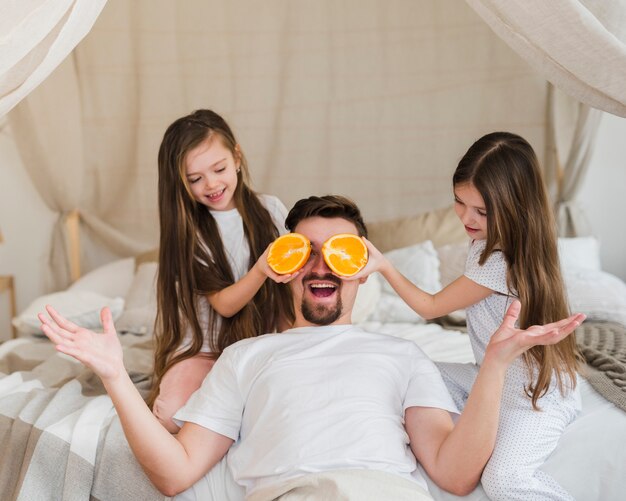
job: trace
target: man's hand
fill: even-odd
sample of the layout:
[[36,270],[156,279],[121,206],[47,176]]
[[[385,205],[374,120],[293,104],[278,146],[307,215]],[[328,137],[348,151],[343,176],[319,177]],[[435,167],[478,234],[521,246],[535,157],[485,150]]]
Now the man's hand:
[[44,334],[54,343],[57,350],[73,357],[94,371],[103,381],[116,379],[121,374],[125,373],[122,348],[114,326],[110,310],[106,307],[101,310],[101,320],[104,332],[99,334],[76,325],[63,317],[55,309],[48,305],[46,309],[52,320],[42,313],[38,314]]
[[516,300],[510,306],[499,329],[492,336],[486,350],[485,358],[489,357],[494,360],[509,365],[517,357],[534,346],[556,344],[572,333],[586,318],[584,314],[574,314],[562,320],[541,326],[532,326],[524,330],[515,327],[521,308],[520,302]]

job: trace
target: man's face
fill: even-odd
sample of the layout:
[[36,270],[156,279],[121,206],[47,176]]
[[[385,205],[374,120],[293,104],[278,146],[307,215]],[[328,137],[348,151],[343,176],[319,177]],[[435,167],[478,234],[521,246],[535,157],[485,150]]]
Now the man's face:
[[342,324],[347,324],[351,323],[352,310],[358,287],[364,280],[347,281],[333,274],[326,264],[321,253],[321,248],[324,242],[332,236],[341,233],[359,234],[354,223],[342,218],[311,217],[303,220],[293,230],[304,235],[311,241],[311,254],[309,259],[298,276],[291,283],[296,316],[295,326]]

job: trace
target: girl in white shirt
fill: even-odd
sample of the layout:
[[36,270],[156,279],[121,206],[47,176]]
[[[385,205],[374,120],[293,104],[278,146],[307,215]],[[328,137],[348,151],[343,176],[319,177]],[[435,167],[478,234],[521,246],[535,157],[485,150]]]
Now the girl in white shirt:
[[[552,322],[569,314],[558,258],[556,229],[535,153],[527,141],[512,133],[497,132],[486,135],[474,143],[460,161],[453,177],[455,210],[472,241],[464,275],[436,294],[427,294],[402,276],[369,241],[370,260],[365,270],[353,278],[358,278],[379,270],[400,296],[420,315],[426,318],[436,318],[467,307],[467,327],[477,364],[437,364],[458,407],[462,408],[476,376],[490,338],[500,324],[511,301],[516,298],[521,301],[520,328]],[[580,356],[573,335],[553,346],[536,346],[519,358],[508,370],[503,394],[499,430],[494,452],[483,473],[482,484],[490,498],[506,500],[573,499],[555,480],[539,468],[554,449],[564,429],[575,417],[581,405],[576,385]]]
[[274,282],[285,282],[296,276],[278,276],[267,265],[266,252],[270,243],[283,232],[287,210],[276,197],[256,194],[250,187],[246,159],[229,126],[221,116],[210,110],[199,110],[172,123],[165,132],[158,155],[160,232],[159,269],[157,288],[158,311],[155,330],[156,344],[153,385],[148,401],[157,417],[171,433],[179,430],[170,418],[199,386],[223,350],[238,340],[287,327],[294,316],[288,288]]

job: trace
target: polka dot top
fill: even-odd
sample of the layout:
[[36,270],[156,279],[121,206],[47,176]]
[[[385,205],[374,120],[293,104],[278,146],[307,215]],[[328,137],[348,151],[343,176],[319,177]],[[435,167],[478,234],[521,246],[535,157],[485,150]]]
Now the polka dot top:
[[493,294],[479,302],[469,307],[466,311],[468,332],[476,361],[480,365],[484,357],[486,347],[492,334],[497,330],[501,323],[508,307],[514,298],[507,286],[506,280],[507,272],[507,264],[503,253],[497,250],[493,252],[482,266],[478,265],[480,257],[486,246],[486,240],[475,240],[471,243],[465,268],[465,276],[476,283],[492,290]]

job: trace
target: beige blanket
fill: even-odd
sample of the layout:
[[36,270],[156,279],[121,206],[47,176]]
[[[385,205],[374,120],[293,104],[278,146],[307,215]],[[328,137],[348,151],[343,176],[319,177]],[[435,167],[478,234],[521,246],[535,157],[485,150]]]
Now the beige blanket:
[[406,501],[432,501],[432,497],[416,483],[393,474],[379,471],[357,470],[340,470],[326,473],[311,474],[286,481],[276,486],[256,490],[246,498],[246,501],[343,501],[379,501],[383,500]]
[[[0,491],[2,500],[84,500],[101,501],[112,500],[155,501],[167,499],[156,490],[137,463],[124,436],[117,414],[99,379],[88,369],[66,356],[57,353],[47,339],[21,339],[4,342],[0,347],[0,474]],[[147,389],[152,360],[152,348],[143,338],[122,336],[126,366],[140,392]]]

